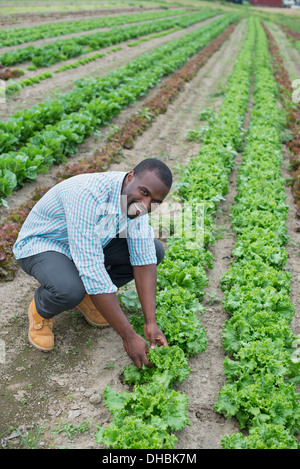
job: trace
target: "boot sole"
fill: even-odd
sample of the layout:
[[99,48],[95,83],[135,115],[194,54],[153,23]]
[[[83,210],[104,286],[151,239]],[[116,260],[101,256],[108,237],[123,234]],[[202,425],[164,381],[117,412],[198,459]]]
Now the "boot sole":
[[52,351],[54,347],[48,348],[44,348],[39,346],[35,344],[33,340],[31,338],[28,332],[28,339],[30,344],[35,348],[40,351],[44,352],[48,352]]

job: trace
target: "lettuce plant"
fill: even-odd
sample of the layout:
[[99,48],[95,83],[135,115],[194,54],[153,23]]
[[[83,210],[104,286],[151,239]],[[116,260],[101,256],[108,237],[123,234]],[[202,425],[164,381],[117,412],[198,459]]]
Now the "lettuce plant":
[[[221,444],[225,448],[298,448],[298,442],[294,435],[299,433],[300,408],[296,386],[299,381],[300,364],[292,359],[297,337],[291,331],[290,324],[295,311],[289,295],[291,275],[283,269],[287,261],[286,245],[289,241],[286,225],[288,209],[284,192],[284,182],[281,176],[282,153],[282,130],[286,124],[284,111],[277,105],[278,91],[271,66],[266,37],[259,20],[254,19],[257,38],[254,65],[253,107],[250,111],[250,124],[246,134],[242,165],[239,170],[236,202],[231,211],[232,224],[237,236],[237,241],[233,252],[234,260],[229,270],[220,281],[225,294],[223,305],[230,317],[225,323],[222,335],[224,348],[233,356],[224,360],[224,371],[227,381],[220,392],[215,407],[216,411],[237,419],[242,429],[249,428],[249,436],[236,435],[223,437]],[[272,121],[267,119],[272,114]]]

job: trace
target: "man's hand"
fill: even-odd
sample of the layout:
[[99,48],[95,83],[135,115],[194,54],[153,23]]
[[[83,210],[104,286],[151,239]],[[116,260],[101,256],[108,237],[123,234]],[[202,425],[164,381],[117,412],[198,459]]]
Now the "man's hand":
[[157,267],[154,263],[149,265],[141,266],[134,266],[133,268],[135,281],[138,294],[142,307],[145,320],[144,327],[145,338],[150,342],[150,347],[153,348],[157,345],[160,346],[168,346],[167,341],[164,335],[157,325],[156,320],[156,299],[157,277]]
[[155,321],[150,323],[145,323],[144,326],[144,330],[145,336],[148,341],[150,341],[150,346],[153,350],[155,347],[155,345],[162,346],[168,346],[168,344],[166,338],[162,332],[158,327]]
[[[153,366],[148,360],[147,355],[149,348],[147,341],[134,331],[119,305],[117,297],[115,293],[104,294],[92,295],[91,298],[95,306],[116,332],[120,335],[123,340],[124,349],[135,365],[140,369],[144,363],[148,368]],[[145,336],[150,342],[151,347],[158,345],[167,345],[167,342],[163,334],[157,326],[156,321],[151,320],[145,323]]]
[[123,340],[124,349],[133,362],[135,366],[139,369],[141,369],[143,364],[150,368],[154,366],[148,361],[147,354],[149,350],[148,343],[139,335],[132,330],[132,333],[124,337]]
[[148,343],[139,335],[134,331],[120,307],[115,293],[109,294],[100,294],[91,296],[93,303],[102,315],[120,336],[123,340],[124,348],[128,355],[136,366],[140,369],[143,363],[148,367],[152,367],[152,366],[147,357],[147,353],[149,349]]

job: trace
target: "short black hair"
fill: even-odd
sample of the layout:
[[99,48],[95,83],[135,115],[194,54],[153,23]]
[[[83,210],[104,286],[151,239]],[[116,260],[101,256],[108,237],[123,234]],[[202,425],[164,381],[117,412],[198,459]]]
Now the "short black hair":
[[159,179],[170,189],[172,185],[172,173],[167,165],[157,158],[149,158],[142,161],[133,168],[134,174],[139,177],[140,177],[146,172],[150,171],[155,172]]

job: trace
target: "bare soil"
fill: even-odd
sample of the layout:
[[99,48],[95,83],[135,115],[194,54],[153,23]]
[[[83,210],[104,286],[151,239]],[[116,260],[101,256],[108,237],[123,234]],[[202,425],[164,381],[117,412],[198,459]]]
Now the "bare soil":
[[300,55],[297,49],[293,46],[291,41],[286,37],[285,33],[281,30],[280,26],[274,23],[268,22],[267,26],[277,43],[280,49],[280,52],[291,81],[295,79],[299,79],[300,75]]
[[[25,436],[30,434],[30,428],[42,430],[37,446],[41,448],[102,449],[94,440],[96,425],[102,426],[111,423],[111,414],[103,404],[103,391],[107,385],[120,392],[128,388],[122,384],[121,371],[130,361],[123,348],[121,339],[111,328],[97,329],[90,327],[78,312],[68,311],[57,316],[54,330],[55,336],[55,350],[48,354],[39,352],[29,345],[27,339],[28,322],[27,309],[38,283],[19,269],[14,281],[0,284],[0,344],[5,345],[5,363],[1,364],[0,438],[3,446],[17,448],[25,446],[15,429],[20,429]],[[199,112],[209,106],[217,111],[222,102],[222,91],[230,74],[246,33],[246,25],[242,22],[218,52],[213,55],[190,83],[185,88],[164,115],[160,115],[150,128],[137,139],[134,149],[124,151],[124,159],[110,166],[111,170],[129,170],[145,157],[158,156],[174,170],[175,181],[178,177],[177,164],[186,164],[199,150],[200,144],[186,140],[188,130],[197,126]],[[239,430],[235,419],[227,419],[215,413],[213,406],[224,383],[223,364],[225,353],[221,343],[221,329],[227,317],[220,300],[216,299],[213,304],[203,301],[206,310],[201,319],[208,336],[208,347],[204,353],[189,360],[190,376],[177,388],[188,395],[189,403],[188,411],[191,425],[176,433],[178,440],[176,447],[180,449],[219,449],[222,436]],[[241,158],[237,158],[236,165],[230,177],[230,189],[225,201],[221,203],[217,223],[227,234],[216,243],[212,250],[214,255],[214,268],[208,272],[209,280],[208,292],[216,291],[218,298],[223,298],[219,286],[220,277],[228,269],[235,241],[228,218],[228,212],[236,193],[236,172]],[[299,332],[299,292],[295,289],[299,279],[299,251],[297,234],[293,232],[293,205],[287,188],[288,202],[291,208],[289,226],[293,242],[289,248],[289,267],[295,275],[293,286],[293,300],[298,307],[294,326]],[[54,185],[57,167],[39,178],[37,182],[19,191],[9,199],[10,206],[15,208],[27,200],[36,185]],[[66,432],[58,433],[53,430],[66,424],[79,425],[89,420],[88,430],[69,439]],[[91,154],[102,141],[91,136],[81,147],[74,161]],[[120,126],[126,118],[142,106],[143,99],[113,119],[112,124]],[[102,128],[103,142],[111,128]]]

